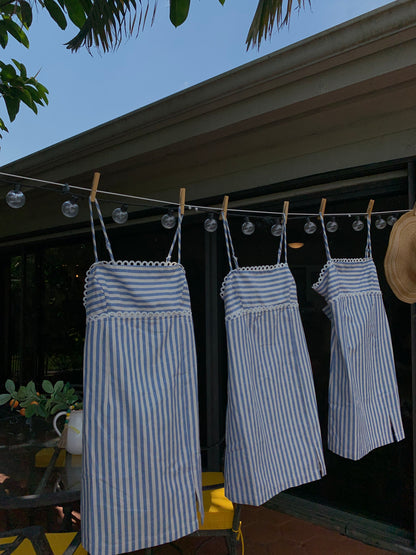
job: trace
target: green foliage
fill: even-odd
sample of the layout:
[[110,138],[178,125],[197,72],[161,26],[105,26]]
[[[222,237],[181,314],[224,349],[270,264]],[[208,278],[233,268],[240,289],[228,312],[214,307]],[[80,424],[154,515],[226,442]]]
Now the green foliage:
[[60,6],[53,0],[44,0],[40,2],[47,10],[52,18],[59,26],[63,30],[65,30],[67,26],[66,18],[64,13]]
[[[63,30],[67,28],[68,18],[77,29],[75,36],[66,43],[68,49],[76,53],[83,46],[89,50],[93,46],[105,52],[118,47],[124,37],[130,37],[134,32],[139,33],[151,14],[151,24],[154,20],[158,0],[34,0],[52,19]],[[36,76],[28,77],[24,65],[12,59],[13,64],[0,61],[0,94],[3,98],[9,118],[11,122],[16,118],[22,102],[37,114],[38,106],[47,104],[48,89],[36,80]],[[303,8],[310,0],[258,0],[258,5],[246,40],[247,48],[255,45],[259,46],[262,39],[271,35],[273,28],[288,24],[293,7],[294,1],[298,9]],[[31,4],[26,0],[0,0],[0,47],[5,49],[11,37],[29,49],[28,30],[32,24],[33,17]],[[178,26],[184,23],[188,16],[191,0],[170,0],[170,19],[173,25]],[[9,131],[0,117],[0,131]],[[226,0],[218,0],[223,5]]]
[[[265,39],[270,37],[275,27],[280,28],[289,24],[290,19],[293,9],[293,0],[287,0],[286,3],[282,0],[259,0],[257,8],[246,39],[247,49],[256,45],[259,47],[263,38]],[[295,0],[298,9],[304,8],[307,3],[311,4],[311,0]],[[286,10],[283,9],[284,4],[286,4]]]
[[[139,0],[139,3],[134,0],[77,0],[79,4],[77,13],[79,20],[72,19],[73,23],[79,28],[79,32],[67,43],[67,48],[73,51],[77,51],[84,46],[89,50],[93,46],[98,48],[105,52],[118,47],[125,36],[131,36],[137,28],[138,33],[143,27],[148,18],[150,5],[148,0]],[[75,5],[73,0],[61,0],[61,4],[64,4],[69,16],[74,15],[73,10]],[[153,0],[152,23],[153,23],[157,2],[157,0]],[[81,9],[83,20],[81,24]]]
[[72,407],[76,409],[82,408],[82,404],[78,395],[75,390],[70,384],[59,381],[53,384],[48,380],[44,380],[42,383],[43,392],[37,392],[35,382],[31,381],[25,386],[21,386],[17,390],[13,381],[9,379],[6,381],[5,388],[8,393],[4,394],[0,394],[0,406],[9,403],[12,410],[16,410],[27,418],[37,416],[48,419],[61,410],[67,410]]
[[170,0],[170,20],[175,27],[181,25],[186,19],[188,15],[190,4],[190,0]]
[[[28,77],[26,69],[24,65],[16,60],[12,60],[13,65],[0,61],[0,94],[3,98],[10,121],[14,120],[19,111],[21,102],[28,106],[36,114],[38,110],[37,105],[42,106],[48,103],[48,90],[33,77]],[[3,119],[0,119],[0,130],[8,131]]]

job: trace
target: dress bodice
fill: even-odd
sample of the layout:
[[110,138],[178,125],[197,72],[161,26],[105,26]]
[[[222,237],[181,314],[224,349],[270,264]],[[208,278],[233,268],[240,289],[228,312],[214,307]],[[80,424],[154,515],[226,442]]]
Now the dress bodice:
[[221,295],[224,300],[227,318],[245,311],[258,310],[293,304],[297,306],[297,301],[296,284],[287,263],[279,263],[273,266],[239,267],[231,270],[224,280],[221,290]]
[[101,262],[94,263],[88,272],[85,289],[84,302],[88,319],[102,316],[141,313],[158,314],[170,312],[190,312],[189,292],[183,266],[175,262]]
[[340,296],[368,294],[380,292],[379,283],[376,268],[373,260],[370,256],[365,258],[346,258],[342,259],[330,258],[321,271],[318,281],[313,285],[313,289],[323,296],[327,302]]

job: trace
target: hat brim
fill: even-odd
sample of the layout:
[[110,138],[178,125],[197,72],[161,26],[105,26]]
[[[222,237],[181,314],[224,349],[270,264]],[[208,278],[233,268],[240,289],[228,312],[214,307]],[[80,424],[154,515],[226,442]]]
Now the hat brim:
[[416,303],[416,216],[413,211],[406,213],[397,220],[392,229],[389,240],[389,243],[384,262],[385,275],[388,283],[396,297],[405,302],[411,304]]

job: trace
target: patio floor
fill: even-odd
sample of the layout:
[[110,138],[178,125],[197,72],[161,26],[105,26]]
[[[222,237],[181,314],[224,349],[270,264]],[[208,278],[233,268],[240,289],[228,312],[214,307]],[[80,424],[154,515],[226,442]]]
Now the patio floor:
[[[255,507],[243,506],[241,517],[245,551],[245,555],[391,555],[392,552],[376,548],[346,537],[335,531],[324,528],[265,507]],[[175,543],[181,548],[183,555],[228,555],[224,538],[208,538],[185,537]],[[169,545],[165,545],[154,550],[157,555],[178,555],[178,551]],[[142,555],[144,550],[133,553]],[[241,547],[238,552],[241,553]]]
[[[373,547],[347,537],[333,530],[328,529],[268,508],[243,506],[241,517],[245,551],[245,555],[388,555],[394,552],[384,550]],[[16,528],[36,524],[40,525],[49,531],[58,531],[62,523],[62,510],[46,510],[36,511],[36,516],[30,518],[26,511],[13,511],[13,515],[9,514],[9,524]],[[179,540],[175,543],[182,551],[183,555],[224,555],[228,554],[224,538],[216,537],[208,538],[188,537]],[[171,545],[164,545],[153,549],[155,555],[178,555],[178,550]],[[74,529],[79,527],[79,513],[73,511],[73,518]],[[0,517],[0,530],[4,528],[6,521],[4,512]],[[140,555],[144,554],[144,549],[129,554]],[[241,547],[237,552],[241,554]]]

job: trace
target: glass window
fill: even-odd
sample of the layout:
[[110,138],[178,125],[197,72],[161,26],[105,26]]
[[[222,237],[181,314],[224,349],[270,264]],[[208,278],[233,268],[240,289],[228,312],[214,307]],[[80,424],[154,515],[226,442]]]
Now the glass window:
[[[321,226],[318,219],[312,219],[319,226],[313,235],[306,234],[303,227],[307,218],[289,217],[288,228],[288,243],[304,243],[300,248],[288,248],[288,262],[296,282],[301,313],[312,365],[327,468],[327,476],[316,482],[290,490],[292,494],[377,520],[411,531],[413,526],[412,435],[410,305],[401,302],[394,296],[385,279],[383,264],[391,228],[389,224],[382,230],[375,228],[375,215],[372,220],[372,239],[373,253],[388,318],[390,322],[403,420],[406,436],[405,440],[376,449],[359,461],[347,460],[330,452],[326,447],[330,342],[330,322],[322,312],[325,302],[311,287],[317,279],[326,259]],[[252,218],[257,230],[252,236],[244,236],[241,232],[242,217],[229,216],[229,222],[240,266],[275,263],[279,240],[271,236],[269,229],[271,222],[263,219]],[[335,233],[327,233],[332,257],[363,257],[366,243],[366,224],[362,231],[354,231],[352,227],[353,217],[345,216],[336,220],[339,226]],[[327,212],[358,212],[367,209],[368,197],[359,199],[351,194],[343,198],[328,196]],[[402,208],[407,205],[407,194],[398,194],[394,196],[376,196],[375,211],[389,210],[393,207]],[[301,207],[292,202],[290,209],[295,212],[318,212],[320,200],[316,199],[310,204],[303,203]],[[268,203],[267,210],[281,210],[282,204],[273,206]]]

